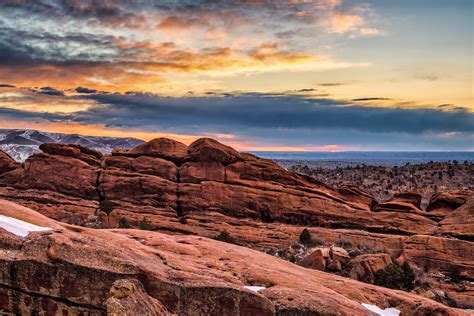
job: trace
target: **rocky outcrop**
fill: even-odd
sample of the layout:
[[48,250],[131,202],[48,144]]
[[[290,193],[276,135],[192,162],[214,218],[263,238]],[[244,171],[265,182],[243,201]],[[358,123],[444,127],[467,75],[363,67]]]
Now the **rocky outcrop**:
[[154,232],[135,230],[106,230],[85,228],[56,222],[26,208],[4,201],[0,201],[0,214],[36,225],[52,229],[47,231],[30,233],[27,237],[21,237],[0,228],[0,312],[8,314],[77,314],[100,315],[144,312],[153,315],[305,315],[331,314],[338,315],[367,315],[369,311],[360,303],[373,304],[383,309],[391,307],[400,310],[403,315],[435,315],[439,314],[468,315],[467,311],[450,308],[431,300],[416,295],[374,286],[314,270],[306,269],[258,251],[197,236],[175,236]]
[[[404,213],[394,218],[391,210],[371,212],[373,201],[367,194],[352,187],[336,190],[307,177],[286,171],[274,162],[247,154],[241,154],[229,147],[210,139],[200,139],[188,146],[168,139],[161,138],[153,140],[128,151],[116,151],[110,156],[103,157],[99,160],[100,155],[76,145],[72,146],[53,144],[41,145],[45,153],[32,155],[18,173],[0,177],[0,184],[5,188],[37,190],[31,193],[31,200],[37,200],[39,195],[46,196],[55,196],[49,192],[91,201],[112,200],[121,208],[117,210],[121,215],[134,220],[144,212],[143,208],[152,208],[147,214],[172,213],[179,217],[183,216],[199,218],[214,211],[231,218],[246,218],[267,223],[277,222],[286,224],[361,229],[377,232],[386,232],[403,234],[430,233],[436,229],[436,223],[421,214]],[[92,215],[89,207],[81,217],[89,219]],[[70,202],[51,200],[50,204]],[[53,214],[47,214],[58,219]]]
[[[131,150],[116,150],[110,155],[101,155],[79,146],[42,144],[43,153],[33,155],[22,165],[14,164],[0,174],[0,197],[22,204],[58,221],[90,227],[115,228],[120,225],[138,228],[143,221],[148,229],[172,234],[193,235],[214,238],[222,231],[227,231],[239,245],[270,252],[295,242],[303,229],[307,228],[315,239],[320,239],[326,246],[348,242],[355,248],[381,249],[398,258],[402,253],[411,264],[423,265],[423,257],[428,257],[434,271],[455,266],[463,271],[462,276],[473,270],[472,251],[448,251],[452,259],[448,260],[445,245],[450,245],[450,249],[469,249],[472,245],[472,204],[464,203],[472,192],[438,194],[425,212],[419,208],[419,196],[413,193],[401,194],[386,203],[377,203],[373,197],[354,186],[348,185],[338,188],[333,188],[311,178],[286,170],[271,160],[259,158],[251,154],[240,153],[229,147],[210,139],[200,139],[188,146],[170,139],[160,138],[141,145]],[[344,260],[325,260],[326,267],[338,271],[339,264],[344,268]],[[420,235],[438,238],[433,247],[427,243],[415,242]],[[99,203],[107,200],[114,207],[106,213],[100,210]],[[8,158],[0,157],[4,165],[12,162]]]

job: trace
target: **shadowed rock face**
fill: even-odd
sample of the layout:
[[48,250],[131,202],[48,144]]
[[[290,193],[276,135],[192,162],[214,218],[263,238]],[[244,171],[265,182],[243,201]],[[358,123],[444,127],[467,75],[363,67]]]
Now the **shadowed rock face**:
[[18,163],[11,157],[6,153],[0,150],[0,173],[4,173],[15,169],[19,167],[21,165]]
[[[322,315],[369,315],[361,303],[373,304],[383,308],[393,307],[399,309],[403,315],[468,315],[468,312],[447,307],[434,301],[412,294],[378,287],[318,271],[303,268],[258,251],[197,236],[173,236],[155,232],[126,229],[105,230],[84,228],[56,222],[29,209],[0,199],[0,214],[52,229],[44,232],[34,232],[23,239],[0,228],[0,313],[25,315],[46,313],[50,315],[106,315],[128,315],[139,312],[144,315]],[[261,286],[262,290],[255,292],[245,286]]]
[[[408,261],[412,264],[423,265],[424,258],[429,258],[431,272],[444,271],[455,265],[465,277],[473,271],[472,204],[464,203],[473,192],[464,191],[442,194],[433,198],[427,211],[420,210],[418,194],[410,193],[397,196],[390,201],[379,203],[370,195],[354,186],[348,185],[338,188],[333,188],[305,176],[287,171],[273,161],[238,152],[211,139],[200,139],[188,146],[170,139],[160,138],[141,145],[132,150],[116,150],[110,155],[102,156],[79,146],[42,144],[43,153],[33,155],[22,165],[11,163],[7,156],[0,156],[0,165],[11,166],[0,170],[0,197],[17,202],[59,221],[93,227],[116,227],[124,219],[136,228],[145,219],[153,230],[174,234],[189,234],[214,238],[223,230],[228,231],[240,245],[260,250],[276,249],[296,240],[303,229],[307,227],[313,236],[330,244],[344,239],[354,246],[385,248],[391,255]],[[99,201],[110,200],[115,207],[107,214],[99,210]],[[460,224],[455,214],[463,215],[464,221]]]

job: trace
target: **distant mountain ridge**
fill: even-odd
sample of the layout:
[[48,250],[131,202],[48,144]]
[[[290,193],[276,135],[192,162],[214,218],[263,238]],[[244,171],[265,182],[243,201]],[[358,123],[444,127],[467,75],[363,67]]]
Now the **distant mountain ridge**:
[[135,138],[126,137],[128,138],[97,136],[86,136],[78,134],[74,134],[52,133],[35,130],[15,129],[0,129],[0,148],[10,155],[14,160],[21,162],[25,161],[29,156],[35,153],[40,152],[39,145],[46,143],[76,144],[97,150],[103,153],[108,153],[115,149],[131,149],[145,142]]

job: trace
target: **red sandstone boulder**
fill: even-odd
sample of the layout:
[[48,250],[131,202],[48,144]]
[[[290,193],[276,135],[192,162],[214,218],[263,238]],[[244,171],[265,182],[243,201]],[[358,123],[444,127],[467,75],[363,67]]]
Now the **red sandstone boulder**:
[[180,142],[167,138],[156,138],[149,141],[143,144],[142,144],[131,150],[132,153],[138,153],[142,154],[157,153],[165,155],[172,157],[172,156],[179,157],[184,157],[187,153],[187,146]]
[[313,250],[310,254],[304,257],[304,258],[297,262],[297,264],[303,267],[318,270],[324,270],[326,267],[326,260],[323,254],[323,252],[320,248],[316,248],[318,249]]
[[45,153],[53,155],[69,157],[77,159],[85,162],[91,165],[96,166],[100,166],[102,155],[100,152],[84,147],[80,145],[72,144],[46,143],[42,143],[39,148]]
[[176,215],[177,191],[177,186],[174,182],[158,177],[146,174],[132,173],[119,170],[107,170],[100,173],[99,186],[96,188],[103,198],[108,200],[117,201],[117,204],[134,203],[143,206],[147,205],[156,207],[157,211],[165,209]]
[[330,249],[329,253],[332,260],[335,260],[339,262],[343,265],[346,265],[351,259],[351,258],[348,253],[345,249],[340,247],[332,246]]
[[188,153],[192,160],[197,161],[215,162],[219,162],[226,165],[236,162],[242,159],[240,155],[237,151],[230,147],[222,144],[212,139],[208,138],[201,138],[192,143],[188,148]]
[[97,197],[96,185],[98,174],[98,169],[83,160],[60,155],[53,155],[42,153],[31,155],[25,162],[21,171],[17,169],[14,175],[7,174],[0,177],[0,184],[4,186],[14,187],[23,190],[32,190],[30,189],[50,191],[65,194],[74,197],[80,197],[88,199]]
[[350,261],[348,265],[349,277],[353,279],[365,282],[372,283],[374,282],[374,273],[385,268],[388,265],[393,263],[390,255],[382,253],[377,254],[367,254],[358,256]]
[[131,150],[114,150],[111,155],[118,156],[129,156],[131,157],[148,156],[161,158],[175,162],[180,163],[186,159],[188,147],[184,144],[180,142],[171,139],[165,138],[156,138],[140,145],[135,148]]
[[0,151],[0,174],[16,169],[20,167],[20,164],[18,163],[11,157],[6,153],[1,150]]

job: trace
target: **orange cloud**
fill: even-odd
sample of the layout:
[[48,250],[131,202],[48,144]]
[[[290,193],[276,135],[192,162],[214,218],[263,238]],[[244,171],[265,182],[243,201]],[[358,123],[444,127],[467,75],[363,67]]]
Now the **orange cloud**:
[[364,19],[362,16],[351,14],[335,14],[330,20],[330,27],[329,31],[332,33],[345,33],[356,30],[356,29],[364,24]]
[[197,18],[195,17],[180,17],[173,15],[165,18],[158,24],[157,28],[158,30],[175,31],[184,31],[193,28],[200,28],[209,27],[210,25],[206,18],[202,17]]

